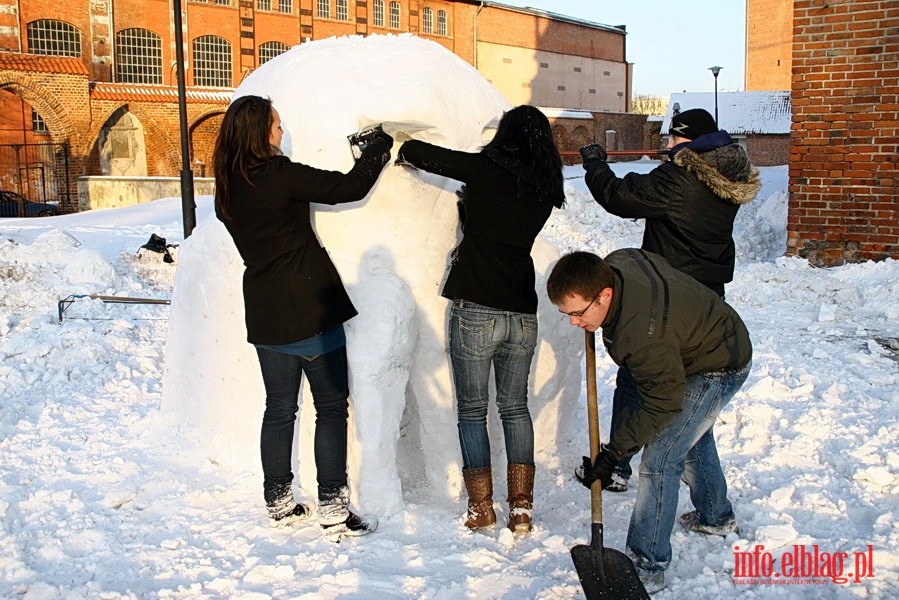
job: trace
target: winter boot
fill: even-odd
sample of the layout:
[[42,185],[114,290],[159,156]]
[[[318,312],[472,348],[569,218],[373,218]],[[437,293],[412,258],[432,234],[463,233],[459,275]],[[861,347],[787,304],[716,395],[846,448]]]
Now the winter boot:
[[509,517],[508,528],[514,533],[526,533],[531,531],[531,523],[535,466],[524,464],[507,464],[507,470]]
[[305,505],[297,503],[294,499],[290,481],[264,485],[264,494],[270,527],[285,527],[298,524],[311,516],[312,510]]
[[362,536],[373,532],[377,529],[378,523],[376,519],[365,519],[348,510],[349,492],[347,485],[337,488],[319,488],[319,521],[324,537],[334,542],[339,542],[344,536]]
[[492,497],[493,492],[492,479],[492,469],[490,465],[482,468],[463,469],[463,477],[468,495],[468,509],[465,519],[465,525],[470,529],[474,530],[494,525],[496,521]]

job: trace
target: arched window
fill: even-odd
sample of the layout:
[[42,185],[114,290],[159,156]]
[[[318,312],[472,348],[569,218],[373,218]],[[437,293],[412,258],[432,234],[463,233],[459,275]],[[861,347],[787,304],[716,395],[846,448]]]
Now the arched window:
[[336,19],[343,21],[349,21],[348,0],[336,0]]
[[374,0],[373,5],[373,25],[377,27],[384,27],[385,21],[385,4],[384,0]]
[[194,85],[199,86],[222,87],[232,87],[232,73],[231,44],[223,38],[211,35],[198,37],[193,40],[193,57]]
[[28,52],[32,54],[73,57],[80,58],[82,54],[81,32],[71,24],[62,21],[42,19],[27,23]]
[[125,83],[163,84],[162,46],[161,36],[149,30],[136,28],[119,31],[115,37],[116,65],[116,82]]
[[395,1],[391,1],[389,5],[389,27],[393,29],[400,29],[400,18],[401,12],[400,3]]
[[259,64],[261,65],[270,60],[288,51],[290,47],[286,44],[278,41],[274,41],[270,42],[265,42],[259,46]]
[[438,10],[437,15],[437,34],[443,36],[448,36],[448,31],[447,12],[444,10]]
[[434,31],[434,19],[433,10],[430,8],[424,8],[422,12],[422,32],[425,33],[432,34]]
[[317,0],[317,11],[316,13],[319,18],[330,18],[330,0]]

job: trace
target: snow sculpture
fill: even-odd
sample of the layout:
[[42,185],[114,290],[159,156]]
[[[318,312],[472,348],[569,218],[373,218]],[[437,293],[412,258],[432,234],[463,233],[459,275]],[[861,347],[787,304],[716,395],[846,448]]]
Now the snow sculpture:
[[[390,164],[366,200],[336,207],[314,205],[314,226],[324,246],[328,249],[360,314],[347,323],[351,397],[349,471],[353,500],[365,511],[388,515],[402,508],[402,486],[430,485],[436,498],[457,496],[461,489],[461,471],[446,336],[449,302],[438,295],[448,256],[458,239],[455,193],[460,183]],[[473,152],[490,139],[507,102],[476,70],[440,45],[410,35],[337,38],[301,44],[257,69],[237,88],[236,96],[252,94],[270,97],[281,116],[285,134],[281,150],[295,160],[321,168],[348,171],[353,161],[346,135],[380,122],[399,144],[410,137]],[[200,430],[200,439],[220,466],[259,471],[258,434],[265,399],[254,350],[245,340],[241,287],[242,263],[223,226],[212,217],[202,222],[180,249],[167,350],[163,407]],[[539,238],[533,252],[539,273],[541,339],[531,377],[531,404],[537,439],[538,461],[555,461],[557,432],[566,428],[579,396],[581,336],[564,322],[542,292],[544,278],[559,252]],[[297,475],[301,486],[311,495],[315,488],[311,443],[314,411],[310,397],[304,397],[299,418]],[[493,422],[490,434],[498,473],[504,472],[505,459],[500,426]]]

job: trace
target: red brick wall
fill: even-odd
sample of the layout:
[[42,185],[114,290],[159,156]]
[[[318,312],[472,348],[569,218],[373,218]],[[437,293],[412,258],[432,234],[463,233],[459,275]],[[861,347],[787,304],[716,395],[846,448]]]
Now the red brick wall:
[[805,257],[818,266],[890,257],[899,258],[899,57],[899,4],[894,0],[846,0],[823,3],[817,0],[794,0],[794,21],[792,95],[793,121],[789,160],[790,200],[788,219],[788,254]]

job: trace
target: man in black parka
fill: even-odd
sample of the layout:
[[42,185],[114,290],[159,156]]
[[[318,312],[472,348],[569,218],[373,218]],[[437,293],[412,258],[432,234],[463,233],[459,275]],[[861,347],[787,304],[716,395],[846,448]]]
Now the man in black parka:
[[[726,283],[733,279],[735,247],[732,235],[734,220],[740,206],[752,200],[761,188],[759,171],[751,165],[747,153],[723,130],[719,130],[713,117],[704,109],[690,109],[674,115],[669,133],[669,160],[647,174],[630,173],[618,178],[609,166],[605,150],[597,143],[580,148],[586,172],[585,180],[595,200],[609,213],[620,217],[646,219],[642,249],[664,256],[672,266],[688,274],[723,297]],[[623,366],[618,372],[613,400],[613,427],[627,419],[635,408],[638,397],[633,377]],[[632,471],[628,460],[624,460],[615,473],[608,491],[625,491]]]

